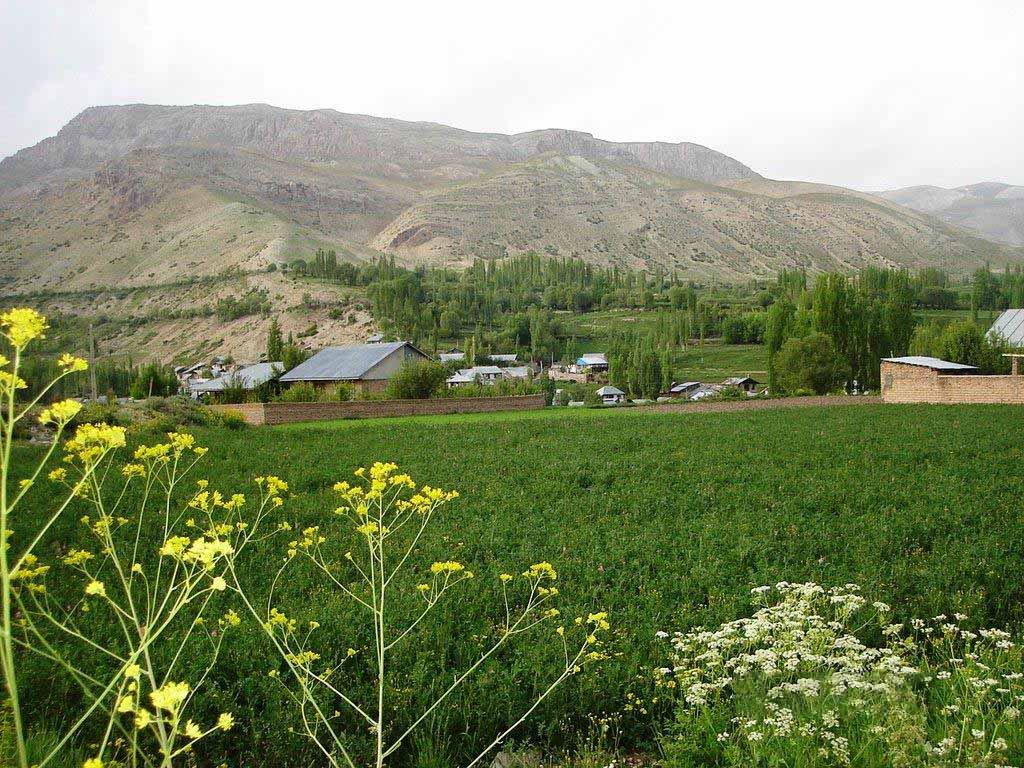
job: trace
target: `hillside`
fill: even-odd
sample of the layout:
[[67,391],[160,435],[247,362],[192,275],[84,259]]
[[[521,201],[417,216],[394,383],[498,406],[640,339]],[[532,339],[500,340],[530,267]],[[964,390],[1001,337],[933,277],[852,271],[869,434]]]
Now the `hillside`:
[[[286,325],[297,332],[310,330],[298,297],[309,291],[280,269],[322,247],[336,249],[342,259],[363,260],[387,252],[403,263],[468,265],[474,257],[494,258],[529,251],[578,256],[593,263],[670,269],[697,281],[766,278],[785,267],[855,270],[867,264],[916,267],[935,265],[958,271],[1021,258],[1022,249],[989,242],[970,232],[878,197],[837,187],[766,180],[740,162],[714,150],[691,143],[614,143],[577,131],[543,130],[511,135],[476,133],[431,123],[417,123],[320,110],[306,112],[256,105],[231,107],[130,105],[87,109],[53,136],[0,162],[0,283],[6,296],[64,307],[64,297],[159,288],[165,306],[139,321],[126,300],[114,307],[119,326],[137,329],[129,338],[119,331],[109,345],[155,357],[187,357],[209,340],[189,333],[190,324],[155,317],[186,305],[209,319],[216,299],[241,298],[258,289],[273,311],[294,313]],[[336,310],[322,312],[310,343],[361,338],[374,329],[365,312],[352,320],[327,292],[317,304]],[[227,324],[218,339],[224,351],[253,350],[252,328]],[[174,286],[225,275],[218,296],[196,295]],[[99,305],[80,302],[68,312],[97,313]],[[140,338],[159,339],[159,346],[140,343]]]
[[1024,245],[1024,187],[995,182],[983,182],[950,189],[933,186],[916,186],[880,192],[879,195],[900,205],[929,214],[954,225],[975,230],[982,236],[992,240],[1018,245]]

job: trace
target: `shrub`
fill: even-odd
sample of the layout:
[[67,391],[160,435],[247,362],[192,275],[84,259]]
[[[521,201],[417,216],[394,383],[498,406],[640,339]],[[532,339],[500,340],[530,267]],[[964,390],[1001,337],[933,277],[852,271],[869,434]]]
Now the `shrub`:
[[424,399],[432,396],[439,392],[446,378],[445,368],[436,362],[427,360],[419,360],[406,363],[392,377],[389,381],[386,390],[389,397],[396,399]]
[[316,388],[311,383],[305,382],[297,382],[282,390],[275,400],[279,402],[315,402],[318,396]]
[[221,421],[224,427],[231,430],[237,430],[244,429],[248,424],[243,414],[235,410],[226,410],[221,412]]
[[778,353],[774,362],[775,380],[781,392],[793,394],[801,390],[809,390],[819,395],[834,391],[843,384],[849,375],[849,367],[836,350],[830,337],[823,333],[814,333],[801,338],[791,338],[784,343]]

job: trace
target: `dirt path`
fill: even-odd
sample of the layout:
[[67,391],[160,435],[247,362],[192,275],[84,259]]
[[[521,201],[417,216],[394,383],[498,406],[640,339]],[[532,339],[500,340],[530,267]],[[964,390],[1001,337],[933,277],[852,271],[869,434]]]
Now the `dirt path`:
[[790,397],[780,398],[752,398],[747,400],[703,403],[668,403],[643,407],[643,413],[693,413],[780,409],[825,406],[849,406],[882,404],[880,396],[833,396]]

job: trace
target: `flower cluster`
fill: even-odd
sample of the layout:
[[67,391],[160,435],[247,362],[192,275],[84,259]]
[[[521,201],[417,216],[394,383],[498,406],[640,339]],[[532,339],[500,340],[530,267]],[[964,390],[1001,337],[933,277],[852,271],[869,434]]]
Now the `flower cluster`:
[[[968,765],[1005,767],[1009,735],[1021,731],[1015,721],[1024,702],[1021,653],[1008,634],[997,629],[974,632],[961,628],[965,617],[916,620],[908,633],[903,625],[889,622],[890,606],[879,602],[868,604],[854,584],[828,589],[813,583],[797,584],[783,583],[753,590],[754,601],[762,605],[752,616],[709,630],[701,628],[671,637],[673,666],[655,672],[656,685],[679,689],[682,728],[701,728],[714,721],[719,728],[715,741],[739,763],[847,765],[853,755],[880,755],[883,764],[945,764],[945,757],[971,755]],[[882,637],[882,642],[868,642],[867,636]]]

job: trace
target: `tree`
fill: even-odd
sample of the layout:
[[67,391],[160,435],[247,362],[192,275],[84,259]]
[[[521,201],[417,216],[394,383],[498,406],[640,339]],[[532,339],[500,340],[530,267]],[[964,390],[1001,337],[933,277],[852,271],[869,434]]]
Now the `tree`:
[[774,393],[776,388],[775,377],[775,360],[781,347],[793,332],[796,308],[788,298],[784,297],[774,303],[768,311],[764,334],[767,351],[769,391]]
[[271,320],[270,326],[268,331],[267,346],[267,362],[278,362],[282,361],[284,344],[282,335],[276,315]]
[[829,335],[822,333],[813,333],[805,337],[790,339],[783,344],[776,358],[776,382],[779,390],[788,394],[797,394],[809,391],[821,395],[837,389],[848,377],[850,373],[848,365],[836,349]]

